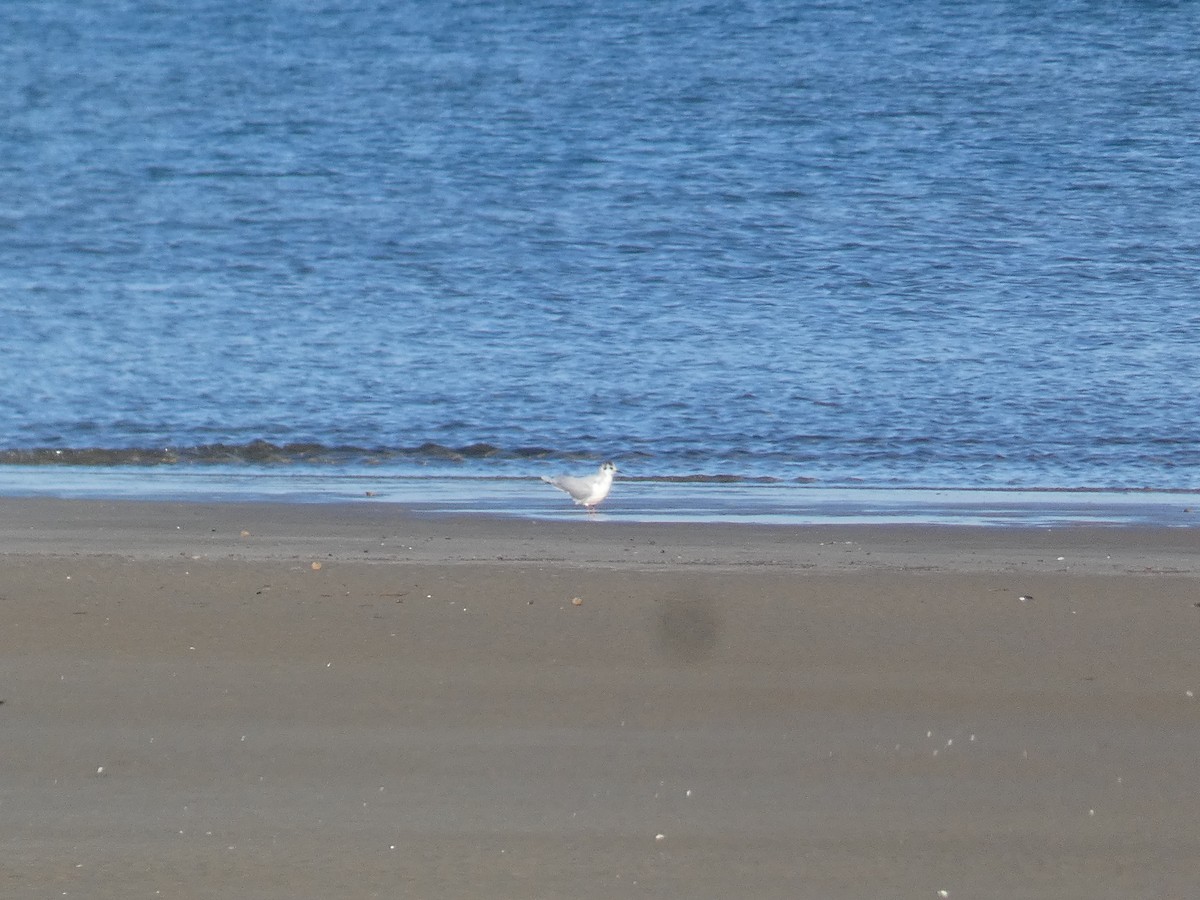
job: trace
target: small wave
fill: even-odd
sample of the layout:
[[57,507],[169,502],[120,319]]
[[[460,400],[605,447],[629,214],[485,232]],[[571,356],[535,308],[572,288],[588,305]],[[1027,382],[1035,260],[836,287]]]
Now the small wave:
[[[377,466],[398,462],[421,466],[464,464],[480,461],[512,462],[551,461],[563,464],[592,464],[608,455],[538,446],[507,448],[484,442],[455,447],[435,442],[425,442],[415,446],[370,448],[350,445],[334,446],[313,442],[274,443],[263,439],[242,444],[217,443],[183,447],[90,448],[19,448],[0,450],[0,466],[63,466],[97,468],[224,465],[269,467],[304,466]],[[622,473],[622,481],[692,484],[776,484],[787,479],[722,472],[712,473],[654,472],[645,453],[634,452],[627,455],[643,462],[640,473]],[[796,482],[806,482],[812,479],[800,478]]]
[[695,473],[697,474],[672,475],[620,476],[620,480],[633,482],[678,483],[729,484],[772,484],[781,483],[784,479],[768,476],[747,476],[727,473],[711,474]]
[[566,461],[600,459],[600,455],[536,446],[505,448],[483,442],[456,447],[428,441],[417,446],[371,448],[349,445],[332,446],[313,442],[297,442],[278,444],[263,439],[241,444],[217,443],[182,447],[82,448],[13,448],[0,450],[0,465],[103,467],[238,464],[270,465],[315,464],[381,464],[389,461],[404,460],[416,463],[450,463],[489,459],[524,461],[545,459]]

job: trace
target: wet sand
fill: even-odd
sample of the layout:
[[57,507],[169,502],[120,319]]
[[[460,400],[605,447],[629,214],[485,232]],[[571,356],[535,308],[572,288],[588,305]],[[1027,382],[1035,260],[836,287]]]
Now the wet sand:
[[797,528],[561,523],[412,517],[399,507],[4,500],[0,501],[0,887],[3,897],[815,897],[1186,897],[1200,885],[1200,531],[1139,529]]

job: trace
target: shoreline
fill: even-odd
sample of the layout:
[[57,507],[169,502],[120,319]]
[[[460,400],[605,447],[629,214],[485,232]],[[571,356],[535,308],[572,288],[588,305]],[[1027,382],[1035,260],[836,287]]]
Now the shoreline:
[[[761,525],[872,525],[895,524],[1009,527],[1058,527],[1070,525],[1200,527],[1200,490],[1074,488],[834,486],[791,482],[625,479],[618,476],[613,493],[591,517],[600,521],[626,523],[715,523]],[[0,498],[208,503],[398,506],[413,514],[575,522],[584,512],[534,476],[498,476],[403,475],[372,471],[338,472],[316,468],[248,471],[238,467],[182,471],[131,467],[105,468],[0,466]]]
[[1200,530],[1150,527],[779,526],[546,521],[411,514],[398,505],[86,501],[0,498],[0,739],[6,774],[0,793],[0,877],[11,896],[329,897],[464,896],[861,898],[865,896],[986,898],[1184,896],[1200,881],[1200,780],[1194,761],[1200,730]]
[[394,503],[320,503],[79,500],[0,497],[0,553],[63,556],[112,555],[135,559],[174,558],[263,560],[301,558],[398,564],[456,565],[465,563],[559,565],[572,567],[625,568],[670,572],[689,569],[744,571],[756,568],[801,572],[837,572],[871,570],[966,572],[1016,570],[1087,574],[1200,574],[1200,529],[1129,526],[1002,527],[934,524],[847,524],[789,525],[713,522],[620,522],[579,512],[569,521],[431,514]]

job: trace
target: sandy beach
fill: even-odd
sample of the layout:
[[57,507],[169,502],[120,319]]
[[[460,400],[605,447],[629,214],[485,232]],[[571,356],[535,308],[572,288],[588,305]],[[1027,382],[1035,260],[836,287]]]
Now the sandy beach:
[[1035,529],[637,525],[416,517],[397,506],[161,503],[0,499],[0,894],[6,897],[351,898],[384,897],[561,898],[1181,898],[1200,889],[1200,529]]

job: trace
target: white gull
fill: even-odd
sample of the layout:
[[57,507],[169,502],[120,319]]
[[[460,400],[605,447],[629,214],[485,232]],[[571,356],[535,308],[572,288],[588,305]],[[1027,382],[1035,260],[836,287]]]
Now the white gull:
[[607,497],[611,488],[616,467],[612,462],[604,462],[595,474],[584,476],[561,475],[553,476],[542,476],[543,481],[567,493],[577,505],[582,505],[590,509]]

